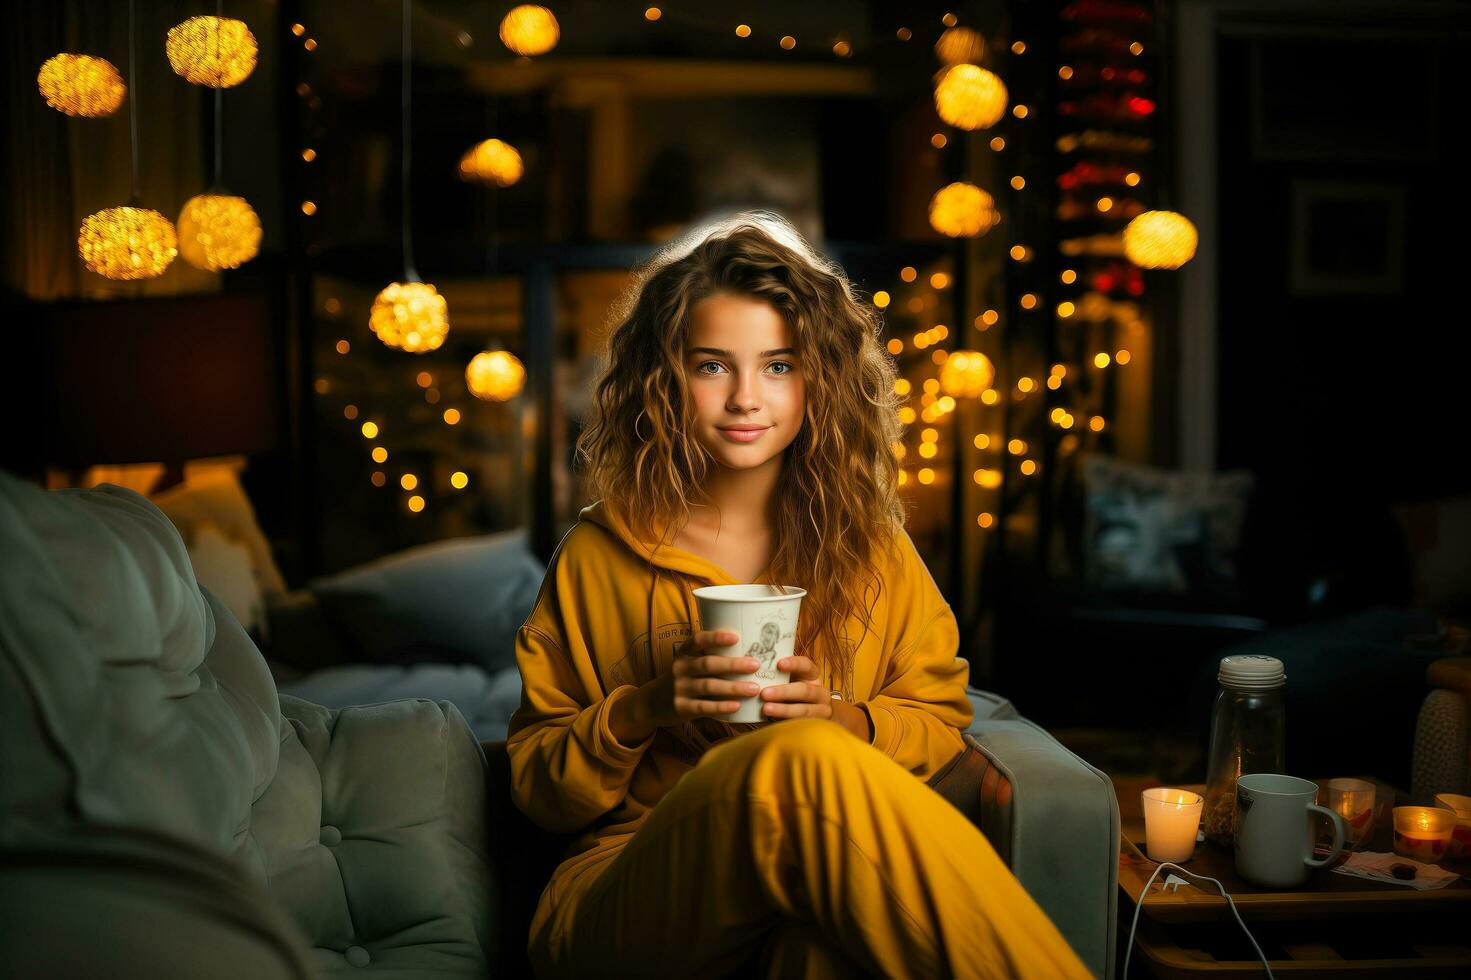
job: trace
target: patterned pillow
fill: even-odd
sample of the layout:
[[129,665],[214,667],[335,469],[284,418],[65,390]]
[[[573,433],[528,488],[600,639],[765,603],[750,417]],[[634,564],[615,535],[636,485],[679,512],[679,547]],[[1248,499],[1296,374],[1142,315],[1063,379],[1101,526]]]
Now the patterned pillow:
[[1089,587],[1106,590],[1220,594],[1235,591],[1236,575],[1235,561],[1253,476],[1244,470],[1209,475],[1180,472],[1094,455],[1083,459],[1085,506],[1085,575]]

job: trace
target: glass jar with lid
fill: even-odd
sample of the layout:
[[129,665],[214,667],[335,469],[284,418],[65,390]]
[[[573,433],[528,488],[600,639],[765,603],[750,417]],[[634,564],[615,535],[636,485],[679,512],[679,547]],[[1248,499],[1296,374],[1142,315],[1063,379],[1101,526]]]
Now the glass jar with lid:
[[1208,841],[1227,848],[1232,842],[1237,778],[1248,773],[1284,773],[1285,725],[1283,694],[1286,670],[1278,658],[1255,655],[1222,657],[1218,672],[1219,691],[1213,706],[1202,828]]

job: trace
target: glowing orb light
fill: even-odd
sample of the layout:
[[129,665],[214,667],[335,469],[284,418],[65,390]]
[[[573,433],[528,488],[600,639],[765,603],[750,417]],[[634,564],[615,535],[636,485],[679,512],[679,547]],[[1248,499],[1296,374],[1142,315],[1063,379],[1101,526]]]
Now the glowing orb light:
[[120,106],[126,93],[126,86],[116,68],[105,59],[81,54],[62,53],[49,58],[40,68],[37,78],[38,88],[48,105],[68,115],[87,117],[108,116]]

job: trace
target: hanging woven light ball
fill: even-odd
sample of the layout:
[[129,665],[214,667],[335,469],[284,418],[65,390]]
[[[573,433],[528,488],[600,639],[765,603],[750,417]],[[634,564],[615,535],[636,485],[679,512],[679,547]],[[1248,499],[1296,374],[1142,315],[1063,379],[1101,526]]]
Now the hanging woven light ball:
[[971,350],[958,350],[949,354],[941,367],[939,380],[944,393],[954,397],[977,397],[992,386],[995,378],[995,370],[992,361],[982,352]]
[[523,4],[512,8],[501,21],[499,31],[500,38],[506,47],[514,53],[525,56],[541,55],[555,47],[560,37],[559,25],[552,11],[545,7],[529,4]]
[[460,160],[459,171],[462,180],[478,180],[504,187],[508,187],[518,182],[525,172],[521,155],[513,146],[498,139],[486,139],[467,150]]
[[1000,221],[1000,216],[994,205],[994,201],[990,194],[975,185],[964,182],[955,182],[944,187],[935,193],[929,204],[929,220],[935,230],[949,237],[975,237],[983,234]]
[[1007,89],[999,77],[988,70],[972,64],[957,64],[945,70],[936,86],[934,95],[938,115],[947,123],[965,131],[991,127],[1004,116],[1008,99]]
[[109,279],[120,280],[138,280],[154,278],[163,273],[178,253],[175,231],[171,222],[158,211],[128,206],[103,209],[87,217],[80,228],[78,250],[86,268]]
[[258,48],[255,37],[242,20],[196,15],[169,29],[166,39],[166,53],[174,71],[191,83],[216,88],[229,88],[239,84],[249,77],[256,65]]
[[103,58],[80,54],[62,53],[49,58],[40,68],[37,78],[38,88],[48,105],[68,115],[88,117],[108,116],[120,106],[126,93],[126,86],[115,66]]
[[422,353],[438,349],[443,343],[449,327],[446,301],[432,284],[412,281],[391,283],[376,296],[370,312],[370,329],[386,346],[412,353]]
[[518,395],[524,386],[526,373],[523,365],[515,356],[505,351],[482,351],[472,359],[465,370],[468,388],[476,397],[490,401],[504,402]]
[[948,65],[979,62],[984,54],[985,46],[983,36],[974,30],[963,26],[957,26],[948,29],[942,33],[935,45],[935,52],[941,62]]
[[190,198],[182,208],[178,220],[179,252],[188,263],[196,268],[213,271],[236,268],[258,255],[262,232],[258,216],[243,197],[219,194],[202,194]]
[[1131,220],[1123,232],[1123,244],[1126,257],[1138,267],[1153,269],[1177,269],[1194,256],[1198,242],[1198,234],[1193,224],[1180,213],[1156,210],[1143,212]]

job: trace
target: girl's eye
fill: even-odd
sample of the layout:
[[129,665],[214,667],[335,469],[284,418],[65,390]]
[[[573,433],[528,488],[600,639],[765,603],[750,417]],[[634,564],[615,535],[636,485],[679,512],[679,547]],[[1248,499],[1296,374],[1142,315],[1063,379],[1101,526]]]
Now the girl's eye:
[[[712,375],[717,372],[709,371],[705,371],[705,368],[712,365],[718,368],[723,368],[723,365],[717,361],[706,361],[698,365],[696,369],[697,373]],[[794,368],[790,363],[782,361],[775,361],[768,367],[781,367],[787,369],[776,373],[783,375],[790,373]]]

